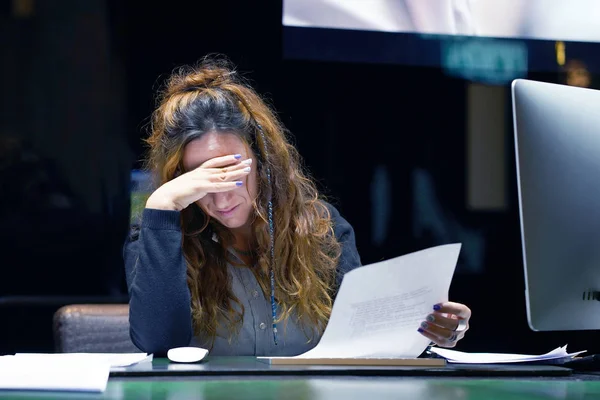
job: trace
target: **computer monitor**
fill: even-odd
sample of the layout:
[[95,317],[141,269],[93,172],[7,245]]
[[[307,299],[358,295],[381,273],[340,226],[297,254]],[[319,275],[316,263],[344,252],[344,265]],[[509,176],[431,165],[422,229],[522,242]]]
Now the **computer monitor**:
[[479,81],[504,84],[511,81],[505,78],[524,77],[528,71],[556,71],[556,61],[565,44],[570,58],[581,59],[590,71],[600,71],[600,26],[598,19],[600,4],[599,0],[486,0],[482,1],[460,0],[282,0],[282,49],[284,59],[330,61],[346,63],[395,64],[440,67],[449,74]]
[[137,169],[131,171],[130,178],[130,199],[131,203],[130,208],[130,223],[135,224],[139,223],[143,211],[145,207],[145,204],[148,198],[153,191],[151,174],[146,171]]
[[580,330],[600,329],[600,301],[597,293],[600,289],[600,91],[563,85],[519,79],[512,82],[513,115],[520,219],[525,280],[527,313],[530,328],[535,331]]

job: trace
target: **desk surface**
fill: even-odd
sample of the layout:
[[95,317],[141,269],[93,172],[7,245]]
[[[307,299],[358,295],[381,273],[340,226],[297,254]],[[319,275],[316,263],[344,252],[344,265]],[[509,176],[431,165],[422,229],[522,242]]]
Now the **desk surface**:
[[[462,377],[441,374],[425,376],[397,376],[321,375],[316,371],[312,374],[269,375],[258,371],[254,374],[239,375],[229,374],[203,374],[197,372],[195,376],[176,374],[172,375],[130,376],[112,374],[106,391],[102,394],[19,392],[0,392],[0,399],[125,399],[267,399],[369,399],[393,399],[397,398],[439,400],[486,400],[549,399],[588,400],[600,398],[600,374],[575,374],[539,377],[530,376]],[[169,363],[157,358],[153,366],[162,369]],[[212,361],[214,367],[219,362],[227,364],[224,360],[214,359],[205,364],[207,368]],[[243,359],[229,359],[230,364],[237,360],[244,370]]]
[[188,364],[170,363],[167,359],[161,358],[155,359],[153,363],[142,363],[126,368],[116,368],[111,371],[111,377],[149,377],[202,376],[260,376],[264,377],[275,376],[367,376],[402,376],[465,377],[551,377],[568,376],[572,374],[571,370],[563,367],[543,365],[504,364],[490,365],[456,364],[449,363],[444,367],[412,367],[390,366],[370,366],[284,365],[273,365],[260,361],[253,357],[207,357],[203,362]]
[[326,399],[386,399],[437,400],[531,400],[542,399],[565,400],[597,400],[600,396],[600,381],[573,380],[556,378],[548,379],[521,379],[499,378],[494,379],[464,378],[364,377],[348,377],[326,378],[313,377],[274,379],[251,378],[223,379],[212,377],[212,379],[192,378],[177,379],[147,378],[132,379],[124,378],[111,378],[105,393],[97,395],[93,394],[0,392],[0,399],[38,399],[55,400],[86,399],[90,400],[103,399],[134,399],[138,400],[151,399],[201,399],[205,400],[228,399],[259,399],[264,400],[287,399],[317,400]]

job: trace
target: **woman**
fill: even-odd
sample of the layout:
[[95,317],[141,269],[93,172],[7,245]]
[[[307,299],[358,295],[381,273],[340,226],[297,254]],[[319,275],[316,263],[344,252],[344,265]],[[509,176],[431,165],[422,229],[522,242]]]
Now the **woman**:
[[[328,321],[337,287],[344,273],[360,265],[353,230],[334,207],[322,200],[313,183],[302,170],[299,156],[286,137],[284,128],[274,113],[225,60],[207,57],[195,67],[184,67],[173,73],[161,95],[152,119],[147,167],[157,178],[156,189],[148,198],[139,229],[126,243],[124,253],[130,299],[131,339],[141,351],[164,354],[170,348],[192,345],[209,348],[212,355],[296,355],[309,350],[316,345]],[[432,322],[421,332],[439,345],[452,346],[465,334],[461,328],[468,326],[470,311],[464,304],[448,303],[431,313]]]

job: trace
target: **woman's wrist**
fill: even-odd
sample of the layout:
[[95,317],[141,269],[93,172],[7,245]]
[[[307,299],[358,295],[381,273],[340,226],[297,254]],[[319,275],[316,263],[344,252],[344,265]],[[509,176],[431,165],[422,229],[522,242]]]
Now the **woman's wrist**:
[[181,210],[174,201],[171,200],[162,196],[158,196],[153,194],[147,199],[146,203],[145,208],[162,210],[175,211],[181,211]]

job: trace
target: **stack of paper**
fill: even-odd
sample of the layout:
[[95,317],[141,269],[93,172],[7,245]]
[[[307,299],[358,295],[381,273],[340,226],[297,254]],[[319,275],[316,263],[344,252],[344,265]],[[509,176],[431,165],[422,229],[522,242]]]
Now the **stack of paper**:
[[32,353],[17,353],[19,354],[0,357],[0,390],[76,391],[89,392],[105,392],[111,367],[132,365],[140,362],[151,361],[152,356],[145,353],[121,354],[79,353],[38,354]]
[[58,353],[54,354],[38,353],[17,353],[15,356],[25,359],[29,359],[35,362],[36,361],[44,360],[81,362],[92,363],[108,363],[112,367],[125,367],[144,362],[151,362],[153,359],[153,355],[145,353]]
[[[295,357],[258,357],[259,360],[274,363],[301,363],[305,364],[313,360],[339,359],[343,360],[354,359],[399,359],[414,360],[430,345],[430,340],[417,331],[421,323],[433,309],[434,305],[448,300],[448,292],[461,248],[461,244],[449,244],[435,247],[354,269],[345,275],[335,301],[329,321],[322,338],[314,349]],[[427,359],[419,359],[425,366]]]
[[586,350],[570,353],[567,352],[567,345],[555,349],[545,354],[539,355],[512,354],[496,353],[467,353],[443,348],[431,347],[430,351],[444,358],[449,362],[454,363],[479,364],[513,363],[542,362],[549,362],[566,361],[576,356],[585,352]]

